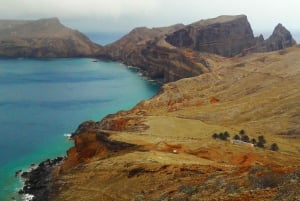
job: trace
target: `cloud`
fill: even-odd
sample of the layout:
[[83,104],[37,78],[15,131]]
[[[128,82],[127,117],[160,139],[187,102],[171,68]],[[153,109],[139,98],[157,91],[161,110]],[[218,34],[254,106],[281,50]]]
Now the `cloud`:
[[164,26],[179,23],[187,24],[202,19],[214,17],[225,14],[246,14],[252,25],[255,29],[272,29],[279,21],[289,28],[300,29],[298,23],[300,19],[298,15],[298,10],[300,3],[298,0],[254,0],[250,1],[230,0],[135,0],[10,0],[1,2],[0,13],[0,18],[21,19],[32,19],[52,17],[59,17],[63,23],[78,29],[87,31],[92,30],[115,31],[127,31],[137,26]]

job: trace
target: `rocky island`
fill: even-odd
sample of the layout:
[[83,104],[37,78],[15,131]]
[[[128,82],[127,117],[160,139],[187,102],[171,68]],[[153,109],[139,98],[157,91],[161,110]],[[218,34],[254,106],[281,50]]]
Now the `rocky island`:
[[[35,194],[34,200],[59,200],[140,201],[168,200],[172,201],[221,200],[231,201],[258,200],[299,200],[300,182],[300,116],[300,94],[299,81],[300,73],[299,62],[300,48],[296,45],[291,33],[280,24],[275,29],[271,37],[266,40],[261,37],[255,37],[245,15],[238,16],[221,16],[214,19],[204,20],[186,26],[181,24],[162,28],[137,28],[113,44],[101,48],[95,55],[100,58],[116,60],[139,67],[146,76],[166,83],[158,94],[152,98],[141,102],[129,111],[122,111],[109,115],[97,122],[89,121],[82,123],[72,135],[74,146],[68,150],[65,160],[44,161],[36,170],[26,174],[27,185],[23,188],[23,193]],[[239,138],[241,143],[233,143]],[[39,183],[39,175],[44,179]]]

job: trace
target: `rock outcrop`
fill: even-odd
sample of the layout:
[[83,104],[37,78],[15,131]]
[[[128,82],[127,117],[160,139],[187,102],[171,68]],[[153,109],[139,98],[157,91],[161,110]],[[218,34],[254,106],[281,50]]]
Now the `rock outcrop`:
[[183,47],[203,52],[207,52],[216,54],[228,57],[234,56],[238,54],[244,49],[252,46],[254,41],[254,36],[250,25],[245,15],[240,15],[238,16],[220,16],[214,19],[202,20],[198,22],[185,26],[184,28],[174,32],[166,37],[166,41],[173,45],[177,47]]
[[271,36],[260,45],[262,46],[260,50],[262,52],[274,51],[283,49],[294,46],[296,43],[296,42],[293,38],[291,33],[281,24],[278,24],[275,28]]
[[95,54],[101,47],[93,43],[85,36],[81,33],[75,30],[73,30],[62,25],[57,18],[51,18],[49,19],[42,19],[33,21],[29,20],[20,21],[16,20],[0,20],[0,56],[9,57],[33,57],[37,58],[64,57],[81,57],[94,56]]
[[209,64],[205,59],[205,57],[191,51],[188,55],[184,50],[177,49],[164,40],[165,35],[173,32],[183,27],[185,25],[178,24],[173,26],[149,29],[144,27],[134,29],[128,34],[113,44],[104,47],[103,52],[99,57],[109,59],[120,61],[130,66],[135,66],[139,68],[146,77],[162,82],[168,82],[177,80],[186,77],[191,77],[210,70]]

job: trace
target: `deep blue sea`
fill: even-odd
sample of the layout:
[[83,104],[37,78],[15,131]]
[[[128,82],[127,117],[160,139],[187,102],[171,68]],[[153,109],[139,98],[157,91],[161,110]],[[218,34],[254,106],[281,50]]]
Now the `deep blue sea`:
[[15,193],[22,184],[19,178],[14,177],[14,172],[20,169],[26,170],[32,164],[36,164],[46,159],[65,155],[66,150],[72,145],[72,142],[68,141],[64,135],[75,130],[80,123],[86,120],[99,120],[108,114],[117,112],[118,110],[130,108],[143,99],[147,99],[153,96],[159,90],[159,85],[155,83],[142,78],[136,70],[127,68],[126,66],[116,62],[94,62],[94,59],[50,59],[44,60],[22,59],[0,59],[0,200],[3,201],[9,200],[13,196],[19,199]]

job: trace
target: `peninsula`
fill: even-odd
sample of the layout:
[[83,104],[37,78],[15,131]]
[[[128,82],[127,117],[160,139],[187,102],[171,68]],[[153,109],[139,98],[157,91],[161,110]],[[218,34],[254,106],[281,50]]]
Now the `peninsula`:
[[74,146],[68,150],[66,158],[43,161],[36,170],[22,174],[26,181],[22,193],[34,194],[33,200],[71,201],[76,200],[123,201],[186,200],[190,201],[203,200],[233,200],[237,201],[248,200],[298,200],[300,188],[300,116],[300,79],[300,50],[290,32],[282,25],[278,24],[270,38],[265,40],[262,36],[254,37],[251,27],[245,15],[237,16],[222,16],[185,25],[180,24],[161,28],[136,28],[115,43],[102,47],[91,45],[89,54],[97,58],[121,61],[128,65],[139,67],[145,76],[165,83],[158,94],[151,99],[142,101],[129,111],[121,111],[107,116],[98,122],[90,121],[83,122],[72,135]]

